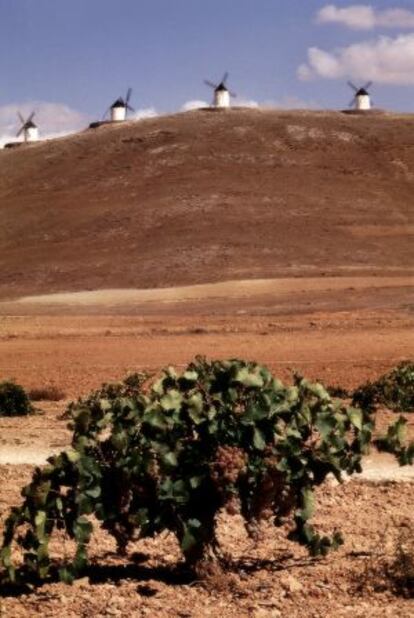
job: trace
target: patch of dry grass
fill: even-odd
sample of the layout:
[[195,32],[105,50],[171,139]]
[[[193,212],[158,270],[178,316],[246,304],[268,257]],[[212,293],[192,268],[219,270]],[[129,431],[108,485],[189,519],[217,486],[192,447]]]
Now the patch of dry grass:
[[31,401],[60,401],[65,399],[66,395],[62,389],[55,385],[51,384],[43,386],[34,388],[28,391],[28,395]]

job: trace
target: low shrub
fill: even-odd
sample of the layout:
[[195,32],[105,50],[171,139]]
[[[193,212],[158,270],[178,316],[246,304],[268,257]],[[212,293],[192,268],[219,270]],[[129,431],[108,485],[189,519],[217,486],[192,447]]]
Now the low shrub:
[[[355,580],[355,593],[387,592],[406,598],[414,598],[414,539],[412,525],[410,521],[404,522],[395,522],[394,526],[398,531],[398,535],[390,543],[386,529],[379,540],[378,546],[375,551],[366,558],[361,572],[357,573]],[[384,553],[384,547],[389,547],[388,551]]]
[[414,362],[408,361],[400,364],[389,372],[381,377],[376,381],[367,383],[359,387],[353,394],[353,404],[361,407],[374,409],[378,406],[383,406],[395,411],[402,412],[410,412],[414,411]]
[[33,413],[34,409],[30,402],[29,398],[22,386],[10,381],[5,381],[0,383],[0,416],[14,417],[15,416],[24,416]]
[[29,389],[28,394],[30,400],[35,402],[42,401],[50,401],[55,402],[63,400],[66,396],[64,392],[60,388],[55,385],[44,385],[46,386]]
[[395,553],[394,558],[388,566],[387,571],[388,576],[393,583],[396,592],[408,598],[414,598],[414,538],[412,526],[408,523],[400,529],[400,533],[397,541],[395,545]]
[[114,403],[117,399],[126,398],[135,398],[140,396],[143,384],[148,380],[150,374],[140,373],[131,373],[122,381],[111,383],[105,383],[98,389],[90,393],[87,397],[81,398],[76,401],[69,403],[66,409],[60,417],[61,420],[69,420],[74,416],[79,408],[93,408],[96,402],[104,399]]
[[[332,399],[322,385],[297,377],[293,386],[286,386],[263,366],[238,360],[211,362],[198,358],[180,374],[168,367],[154,383],[148,384],[143,376],[137,375],[118,385],[108,385],[68,407],[73,433],[72,448],[50,458],[47,467],[36,469],[31,483],[23,489],[24,504],[12,510],[7,520],[0,557],[7,581],[15,581],[18,574],[12,559],[13,545],[23,550],[23,565],[19,574],[46,579],[52,570],[48,547],[54,529],[62,530],[76,542],[76,552],[70,564],[63,565],[59,572],[61,579],[69,582],[83,571],[87,564],[87,548],[93,529],[92,516],[115,538],[120,553],[126,553],[129,540],[153,536],[167,529],[176,535],[187,565],[194,568],[209,556],[220,556],[220,550],[216,536],[216,517],[221,509],[241,513],[248,533],[255,539],[259,519],[270,519],[277,526],[290,522],[290,538],[306,546],[313,555],[323,555],[343,542],[338,530],[330,537],[319,534],[310,523],[315,509],[314,490],[331,473],[340,481],[343,473],[361,472],[361,458],[371,443],[374,425],[370,411],[348,406]],[[392,446],[409,460],[414,450],[408,452],[396,438]]]
[[351,399],[352,397],[352,393],[351,393],[346,389],[338,385],[330,385],[325,387],[330,396],[334,398],[345,399]]

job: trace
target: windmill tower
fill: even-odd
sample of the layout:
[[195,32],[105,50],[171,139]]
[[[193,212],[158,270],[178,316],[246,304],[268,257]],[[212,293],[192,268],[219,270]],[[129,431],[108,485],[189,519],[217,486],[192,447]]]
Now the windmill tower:
[[230,108],[231,104],[231,97],[235,97],[235,94],[228,90],[226,84],[229,74],[226,72],[220,82],[216,84],[208,80],[204,80],[205,84],[214,90],[214,94],[213,105],[215,108],[226,109]]
[[367,111],[371,110],[371,98],[368,89],[372,86],[372,82],[367,82],[364,86],[360,88],[356,87],[353,83],[349,81],[348,84],[349,86],[355,93],[348,107],[353,107],[357,111]]
[[35,112],[33,111],[26,120],[24,118],[20,112],[18,112],[18,117],[21,123],[19,130],[15,136],[18,137],[23,134],[23,139],[25,143],[33,142],[38,141],[39,137],[39,131],[37,125],[33,121],[34,115],[35,117]]
[[133,90],[129,87],[125,99],[120,97],[112,104],[105,114],[104,117],[107,115],[108,111],[110,112],[110,118],[111,122],[116,122],[125,121],[127,117],[129,111],[136,111],[131,107],[129,103],[131,96]]

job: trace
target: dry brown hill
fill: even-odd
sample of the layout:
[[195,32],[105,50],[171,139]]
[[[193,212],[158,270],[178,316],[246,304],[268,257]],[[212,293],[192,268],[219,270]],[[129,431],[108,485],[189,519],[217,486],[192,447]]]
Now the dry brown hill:
[[76,290],[172,286],[232,279],[332,275],[407,275],[414,270],[413,218],[414,161],[414,116],[379,115],[349,116],[339,113],[236,110],[224,113],[200,111],[90,130],[71,137],[0,152],[0,297]]

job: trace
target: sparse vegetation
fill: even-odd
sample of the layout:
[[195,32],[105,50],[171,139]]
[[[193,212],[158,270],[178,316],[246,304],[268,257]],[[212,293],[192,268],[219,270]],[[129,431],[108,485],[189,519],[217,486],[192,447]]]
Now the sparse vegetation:
[[330,396],[335,398],[344,399],[352,398],[352,393],[342,387],[343,386],[337,385],[330,385],[332,386],[327,386],[326,389]]
[[412,526],[408,522],[399,527],[399,534],[394,546],[394,554],[392,560],[386,562],[384,570],[390,582],[394,592],[408,598],[414,598],[414,538]]
[[357,389],[353,395],[353,404],[365,408],[374,409],[380,405],[384,406],[392,410],[400,412],[410,412],[414,411],[414,361],[408,361],[400,364],[389,372],[374,382],[368,382]]
[[34,409],[30,402],[29,398],[22,386],[10,381],[5,381],[0,383],[0,416],[6,416],[10,417],[17,416],[24,416],[33,413]]
[[[366,591],[373,592],[391,591],[393,594],[407,598],[414,598],[414,538],[412,526],[409,521],[401,522],[395,521],[394,528],[398,530],[397,536],[390,542],[388,538],[388,530],[380,537],[377,548],[365,559],[362,571],[356,574],[355,590],[359,593]],[[388,552],[384,552],[384,547],[390,546]]]
[[[320,535],[310,523],[315,507],[313,490],[331,473],[340,481],[342,472],[350,474],[361,471],[361,457],[371,442],[374,425],[370,412],[333,401],[322,385],[297,377],[293,386],[285,386],[263,366],[242,361],[210,362],[197,358],[182,374],[169,367],[153,384],[145,386],[146,377],[137,374],[118,385],[107,385],[84,400],[80,400],[69,408],[73,433],[72,448],[49,459],[49,466],[35,471],[32,481],[23,491],[24,501],[21,507],[13,508],[6,522],[1,558],[6,580],[15,581],[18,575],[12,557],[14,543],[23,550],[23,567],[19,573],[46,579],[52,570],[48,548],[53,529],[64,530],[76,543],[76,552],[71,564],[61,565],[59,573],[62,581],[71,581],[87,566],[87,548],[93,529],[91,515],[116,539],[119,552],[126,553],[129,540],[146,537],[168,530],[176,535],[187,564],[193,568],[209,556],[221,557],[216,534],[216,516],[223,507],[230,513],[241,512],[249,535],[255,539],[259,519],[271,519],[277,527],[291,520],[290,538],[306,546],[313,555],[323,555],[343,542],[338,530],[330,537]],[[401,449],[397,434],[390,448]]]
[[44,386],[30,389],[28,392],[29,399],[34,402],[43,401],[50,401],[55,402],[63,400],[66,396],[63,390],[55,385],[46,385]]
[[389,565],[387,571],[389,577],[394,585],[396,592],[410,598],[414,598],[414,536],[412,527],[408,523],[400,528],[400,533],[395,548],[395,554],[394,558]]

